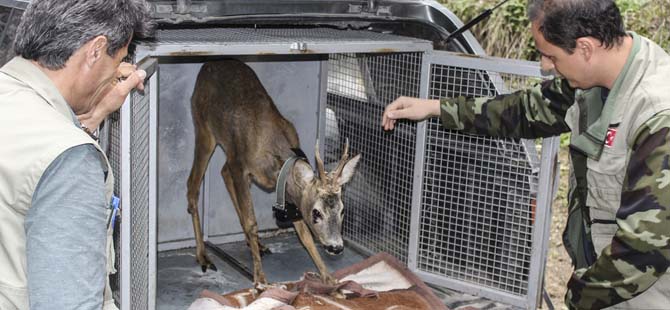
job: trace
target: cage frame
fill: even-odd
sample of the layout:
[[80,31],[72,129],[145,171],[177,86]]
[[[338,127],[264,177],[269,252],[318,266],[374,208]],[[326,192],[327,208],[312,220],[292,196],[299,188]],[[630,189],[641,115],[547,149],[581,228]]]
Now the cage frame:
[[[548,138],[543,140],[538,193],[538,205],[536,217],[544,220],[536,222],[535,226],[544,226],[544,230],[537,230],[533,237],[533,261],[529,283],[529,294],[524,298],[496,290],[431,274],[418,269],[416,260],[421,198],[421,192],[426,133],[426,121],[417,122],[416,159],[414,169],[410,231],[410,242],[408,252],[408,267],[427,282],[439,285],[529,309],[534,309],[539,301],[542,286],[543,268],[548,240],[550,205],[554,186],[550,179],[556,168],[555,162],[558,144],[558,137]],[[422,60],[420,98],[427,98],[431,65],[436,64],[460,65],[467,68],[534,77],[542,77],[538,63],[489,57],[475,57],[427,49],[416,51],[416,46],[408,45],[394,52],[423,52]],[[148,166],[152,169],[150,184],[151,214],[149,231],[153,232],[149,243],[152,247],[149,270],[155,274],[156,268],[156,221],[155,217],[156,199],[156,147],[157,125],[150,126],[151,147]],[[139,46],[135,56],[136,63],[146,58],[157,58],[165,56],[186,55],[194,55],[193,51],[177,50],[170,48],[163,48]],[[258,49],[244,47],[204,45],[204,50],[198,49],[194,54],[201,55],[242,55],[254,52],[258,55]],[[122,128],[130,128],[132,98],[121,109],[123,149],[129,150],[130,131]],[[150,122],[157,122],[157,94],[159,87],[157,79],[158,75],[154,74],[149,79],[151,94],[151,113]],[[122,194],[130,196],[130,179],[131,169],[129,164],[122,165]],[[290,46],[305,46],[300,42],[291,42],[288,47],[280,43],[272,49],[283,54],[300,54],[305,53]],[[320,44],[314,53],[350,52],[340,44]],[[129,268],[120,268],[124,274],[121,283],[122,295],[128,296],[131,285],[129,281]],[[318,136],[322,136],[325,130],[325,104],[320,104]],[[148,299],[150,308],[155,305],[156,283],[150,283]],[[129,298],[122,298],[122,309],[135,308],[130,303]],[[132,211],[122,213],[125,225],[129,225]],[[129,226],[122,227],[122,238],[130,238]],[[327,64],[322,63],[322,83],[327,83],[323,74],[327,75]],[[123,151],[122,162],[129,163],[130,153]],[[123,242],[122,253],[130,253],[128,242]],[[365,252],[365,246],[353,243],[354,247],[361,249]],[[371,48],[378,49],[377,43],[372,43]],[[356,50],[363,54],[365,48]],[[205,228],[209,225],[205,219]],[[132,210],[132,205],[125,208]],[[308,47],[316,45],[307,43]],[[206,209],[209,203],[204,203]]]
[[[411,232],[408,267],[421,278],[430,283],[439,285],[462,292],[486,297],[512,305],[534,310],[539,306],[543,287],[544,269],[546,261],[550,233],[551,215],[551,204],[555,196],[558,182],[558,165],[557,156],[561,138],[557,136],[542,139],[542,143],[538,181],[536,219],[533,226],[533,236],[528,293],[526,298],[455,279],[437,276],[431,273],[420,270],[417,261],[420,218],[423,190],[423,180],[427,126],[427,120],[419,122],[417,130],[416,162],[414,172],[415,183],[413,192]],[[428,99],[430,84],[423,79],[429,79],[432,65],[444,65],[486,71],[491,79],[500,78],[498,74],[511,74],[517,76],[547,79],[548,75],[541,70],[538,62],[483,56],[464,55],[459,53],[433,50],[425,54],[422,70],[422,79],[421,98]],[[497,93],[504,94],[509,90],[500,88]],[[533,144],[533,140],[524,140],[524,143]]]

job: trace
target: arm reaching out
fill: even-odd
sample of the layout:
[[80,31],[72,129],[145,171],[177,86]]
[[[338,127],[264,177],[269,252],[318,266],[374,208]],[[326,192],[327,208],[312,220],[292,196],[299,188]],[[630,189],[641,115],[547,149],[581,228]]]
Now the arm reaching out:
[[394,129],[396,120],[401,119],[408,119],[418,121],[440,115],[440,100],[435,100],[423,99],[401,96],[386,107],[383,114],[382,125],[385,130],[390,130]]

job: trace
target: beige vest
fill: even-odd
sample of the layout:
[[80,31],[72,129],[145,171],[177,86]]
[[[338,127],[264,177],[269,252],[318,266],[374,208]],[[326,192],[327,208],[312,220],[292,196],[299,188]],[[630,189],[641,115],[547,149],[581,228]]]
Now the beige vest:
[[[0,146],[0,214],[0,310],[27,309],[29,307],[27,291],[24,220],[31,203],[33,193],[43,173],[55,158],[69,148],[84,144],[92,144],[104,155],[98,144],[73,123],[69,106],[48,77],[28,60],[16,57],[0,69]],[[105,285],[105,309],[116,309],[110,294],[109,285]],[[107,198],[111,199],[113,184],[113,177],[110,167],[106,182]],[[108,229],[108,271],[112,271],[114,255],[110,255],[111,241],[111,230]]]
[[[613,221],[620,206],[623,182],[631,152],[631,147],[640,127],[653,116],[662,113],[670,113],[670,88],[667,83],[670,79],[670,57],[659,47],[651,41],[635,35],[636,46],[639,50],[627,68],[624,79],[613,88],[609,95],[607,104],[601,116],[608,113],[609,121],[605,120],[608,124],[619,124],[611,146],[604,146],[598,160],[589,158],[587,162],[587,177],[588,189],[587,198],[591,219]],[[666,273],[650,288],[640,295],[626,302],[607,308],[612,309],[656,310],[670,309],[670,274]],[[600,98],[600,88],[582,92],[577,99],[580,104],[573,105],[567,112],[566,121],[572,129],[573,140],[579,133],[579,106],[585,107],[595,101],[602,102]],[[618,226],[614,224],[596,223],[591,226],[591,233],[596,254],[601,255],[602,250],[610,244]]]

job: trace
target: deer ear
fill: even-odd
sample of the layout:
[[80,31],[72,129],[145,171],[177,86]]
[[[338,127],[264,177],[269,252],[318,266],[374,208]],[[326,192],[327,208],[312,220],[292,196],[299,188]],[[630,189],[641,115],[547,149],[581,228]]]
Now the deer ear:
[[294,176],[296,180],[300,182],[304,185],[304,184],[308,184],[314,177],[314,171],[313,171],[311,166],[307,163],[304,161],[300,160],[295,162],[294,169]]
[[355,171],[355,169],[361,157],[361,154],[359,154],[354,157],[348,160],[347,162],[344,166],[342,170],[342,172],[338,178],[337,182],[341,186],[348,182],[351,178],[353,175]]

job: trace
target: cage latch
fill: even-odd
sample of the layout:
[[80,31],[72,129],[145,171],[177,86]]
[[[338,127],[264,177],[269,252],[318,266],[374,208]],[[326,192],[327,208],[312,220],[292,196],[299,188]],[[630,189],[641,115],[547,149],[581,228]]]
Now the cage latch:
[[290,49],[295,51],[299,51],[303,52],[307,50],[307,43],[303,42],[295,42],[290,45]]

